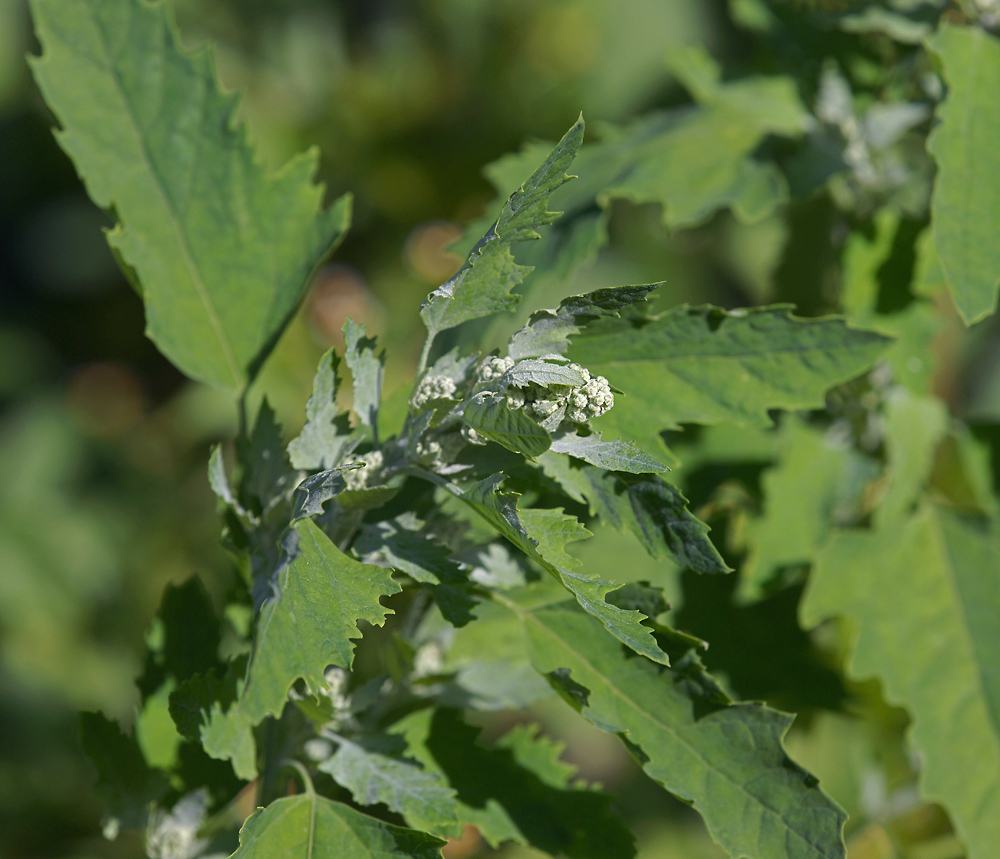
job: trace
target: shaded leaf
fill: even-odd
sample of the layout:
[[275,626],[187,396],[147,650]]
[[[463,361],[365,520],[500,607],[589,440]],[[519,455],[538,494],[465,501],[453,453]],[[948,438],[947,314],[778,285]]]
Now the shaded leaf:
[[134,0],[34,0],[31,9],[44,53],[32,62],[37,82],[63,129],[56,136],[74,162],[94,202],[115,214],[118,224],[107,236],[115,254],[140,280],[149,336],[174,364],[192,378],[238,393],[245,389],[298,306],[314,269],[339,241],[349,222],[350,202],[346,197],[322,212],[322,188],[311,181],[319,159],[315,150],[295,158],[269,177],[235,121],[237,97],[220,91],[208,49],[190,55],[181,50],[167,3],[154,5]]
[[571,178],[566,173],[582,142],[584,127],[582,116],[569,130],[545,161],[505,203],[496,222],[471,252],[466,263],[456,275],[429,295],[421,307],[420,315],[431,336],[467,321],[487,316],[499,311],[512,309],[518,300],[509,291],[522,282],[528,269],[515,263],[509,247],[512,243],[537,238],[537,229],[554,221],[559,215],[547,210],[548,199],[552,192]]
[[889,702],[907,707],[912,717],[911,741],[921,754],[923,765],[920,780],[924,795],[945,806],[972,859],[992,857],[1000,840],[1000,625],[1000,580],[995,573],[1000,544],[995,525],[962,518],[936,505],[926,504],[904,524],[881,532],[849,531],[837,535],[818,558],[800,608],[802,624],[808,628],[831,616],[844,615],[854,623],[848,669],[855,678],[879,677]]
[[948,89],[946,98],[937,107],[938,122],[931,133],[927,144],[938,165],[931,206],[933,232],[940,264],[956,306],[967,326],[995,312],[1000,281],[1000,244],[996,240],[996,224],[1000,216],[1000,190],[996,183],[983,178],[1000,174],[1000,150],[995,143],[1000,137],[1000,117],[995,109],[996,94],[1000,89],[1000,41],[980,26],[954,26],[944,23],[928,44],[939,58]]
[[713,838],[733,856],[766,859],[777,856],[799,859],[846,856],[841,831],[846,816],[817,786],[816,779],[793,763],[781,745],[792,718],[758,704],[733,703],[690,656],[673,671],[643,659],[629,658],[619,645],[603,634],[595,622],[575,608],[564,606],[525,611],[515,608],[521,616],[533,663],[596,728],[621,735],[647,774],[683,800],[692,804],[701,814]]
[[357,811],[346,805],[321,797],[311,792],[278,799],[265,808],[258,808],[246,821],[240,831],[240,845],[231,859],[316,859],[320,857],[336,857],[340,859],[440,859],[440,849],[446,842],[431,835],[391,825]]
[[291,519],[293,523],[300,519],[317,515],[323,512],[323,504],[327,501],[343,492],[346,488],[346,482],[343,473],[363,466],[357,465],[334,468],[328,471],[323,471],[305,478],[295,489],[294,507]]
[[572,859],[630,859],[635,853],[631,836],[610,808],[609,797],[583,786],[571,786],[574,769],[559,760],[560,747],[538,735],[535,728],[519,726],[501,738],[493,748],[487,749],[476,743],[478,730],[466,724],[456,710],[441,709],[412,714],[393,727],[405,735],[410,752],[430,771],[442,773],[457,794],[459,819],[476,825],[486,842],[495,847],[506,841],[514,841],[554,855],[563,855]]
[[465,423],[487,439],[496,443],[509,450],[534,458],[549,448],[552,436],[522,410],[508,408],[506,397],[490,392],[482,392],[474,397],[465,408],[462,417]]

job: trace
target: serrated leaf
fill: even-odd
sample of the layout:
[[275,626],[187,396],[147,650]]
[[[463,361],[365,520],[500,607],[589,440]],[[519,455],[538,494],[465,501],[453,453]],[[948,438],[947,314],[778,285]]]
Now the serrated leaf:
[[462,830],[455,794],[439,773],[425,770],[415,762],[390,756],[342,738],[335,753],[320,765],[319,769],[329,774],[340,785],[348,789],[359,804],[369,806],[382,803],[402,816],[410,827],[445,837],[460,837]]
[[892,340],[879,333],[849,328],[842,319],[799,319],[784,307],[729,311],[708,307],[681,307],[647,320],[601,320],[574,336],[569,358],[606,377],[628,395],[616,398],[615,406],[599,419],[601,428],[610,428],[648,448],[658,443],[658,431],[679,428],[682,423],[714,423],[729,421],[751,426],[770,426],[769,409],[805,409],[822,407],[827,389],[865,371],[888,347]]
[[520,409],[511,409],[507,404],[506,397],[490,392],[480,392],[466,406],[462,415],[463,422],[486,438],[513,452],[534,458],[549,448],[551,440],[550,434]]
[[790,760],[781,743],[793,718],[758,704],[732,703],[693,660],[674,672],[642,659],[628,658],[619,645],[607,637],[593,620],[574,608],[563,606],[526,611],[515,608],[521,616],[532,662],[592,724],[603,730],[621,735],[648,775],[700,812],[712,837],[733,856],[763,859],[779,856],[791,859],[842,859],[846,854],[840,832],[847,815],[817,788],[816,780]]
[[306,478],[296,487],[293,510],[291,518],[292,523],[303,518],[319,515],[323,512],[323,504],[327,501],[343,492],[346,488],[346,481],[343,475],[345,471],[352,470],[361,466],[344,466],[327,471],[323,471]]
[[339,859],[440,859],[440,849],[446,842],[429,834],[392,825],[359,812],[344,804],[327,799],[311,792],[278,799],[265,808],[258,808],[246,821],[240,831],[240,845],[231,859],[318,859],[323,856]]
[[98,775],[96,790],[104,801],[106,817],[119,821],[126,827],[141,827],[145,825],[150,804],[165,795],[169,788],[166,774],[150,767],[135,739],[124,734],[118,724],[97,713],[84,712],[79,715],[80,740],[84,753],[94,766]]
[[662,284],[643,285],[601,289],[593,292],[564,299],[556,309],[535,311],[529,319],[526,325],[511,337],[507,351],[509,357],[518,360],[565,353],[573,336],[588,323],[605,316],[617,317],[624,308],[647,301],[648,294]]
[[936,505],[926,504],[903,525],[880,532],[855,531],[839,533],[818,558],[800,607],[801,622],[808,629],[828,617],[843,615],[854,621],[848,669],[857,678],[879,677],[889,702],[907,707],[912,717],[911,740],[922,756],[921,788],[925,796],[945,806],[972,859],[989,859],[1000,842],[1000,633],[1000,582],[995,573],[1000,542],[995,525],[962,518]]
[[280,715],[292,684],[301,677],[314,692],[324,683],[324,672],[330,664],[349,670],[353,659],[353,640],[361,636],[357,623],[360,619],[380,627],[390,611],[380,604],[381,597],[400,592],[400,587],[385,568],[360,563],[339,550],[309,518],[295,522],[291,529],[297,540],[293,555],[278,573],[275,592],[261,609],[256,626],[253,653],[240,707],[254,725],[268,715]]
[[1000,91],[1000,41],[980,26],[957,26],[944,23],[928,44],[939,58],[948,94],[937,108],[937,122],[928,139],[928,148],[939,166],[931,203],[932,225],[941,268],[957,308],[967,326],[995,312],[997,301],[997,288],[1000,283],[1000,244],[996,240],[995,225],[1000,217],[1000,190],[996,183],[983,178],[1000,174],[1000,150],[995,143],[1000,137],[1000,117],[995,109],[996,92]]
[[501,384],[517,387],[525,387],[531,383],[544,387],[555,385],[578,387],[584,385],[586,380],[582,373],[566,365],[545,360],[525,359],[519,361],[501,377]]
[[579,571],[579,562],[565,552],[565,544],[588,538],[591,534],[574,518],[557,509],[517,510],[517,495],[498,491],[503,475],[493,475],[463,493],[460,498],[487,520],[504,536],[564,585],[586,611],[598,619],[613,636],[636,651],[664,664],[670,664],[667,655],[656,642],[652,629],[641,622],[647,618],[641,611],[622,608],[606,600],[606,596],[620,587],[621,583],[588,577]]
[[348,318],[343,327],[345,338],[345,359],[352,374],[353,390],[353,407],[363,426],[376,427],[384,369],[384,351],[376,356],[374,338],[368,338],[364,326]]
[[553,456],[546,455],[539,460],[543,468],[561,484],[572,496],[588,502],[591,512],[618,529],[632,532],[653,557],[671,556],[682,567],[702,573],[724,573],[730,570],[708,537],[709,527],[688,510],[687,501],[677,488],[656,475],[638,475],[611,472],[589,465],[578,466],[561,462]]
[[545,161],[505,203],[496,222],[471,252],[466,263],[456,275],[429,295],[421,307],[420,313],[430,337],[464,322],[514,308],[518,299],[510,294],[513,288],[523,281],[528,269],[515,263],[509,246],[516,242],[538,238],[537,228],[554,222],[559,214],[547,211],[548,199],[552,192],[571,178],[566,174],[583,140],[584,124],[582,116],[569,130]]
[[765,595],[767,584],[782,567],[809,564],[836,526],[855,524],[862,516],[859,505],[868,486],[878,475],[880,469],[875,461],[857,451],[847,442],[812,428],[789,415],[781,430],[781,456],[777,464],[763,473],[761,483],[764,502],[762,515],[750,519],[747,524],[747,557],[740,569],[739,596],[745,600],[757,600]]
[[174,364],[190,377],[236,393],[243,392],[298,306],[314,269],[340,240],[349,222],[350,202],[346,197],[322,212],[322,188],[312,182],[318,159],[315,150],[292,159],[281,171],[269,176],[246,141],[245,131],[235,123],[237,96],[221,92],[208,49],[190,55],[181,50],[168,3],[153,5],[137,0],[33,0],[31,7],[43,54],[32,62],[36,80],[63,129],[56,136],[74,162],[94,202],[115,214],[119,224],[107,235],[114,253],[139,279],[146,309],[147,333]]
[[293,468],[313,471],[331,468],[340,463],[358,441],[350,429],[348,414],[338,411],[336,399],[339,382],[339,360],[334,349],[330,349],[321,359],[314,378],[313,389],[306,406],[306,422],[299,436],[288,443],[287,452]]
[[618,440],[609,442],[602,441],[600,433],[594,433],[588,436],[581,436],[574,433],[565,433],[553,439],[551,449],[555,453],[563,453],[605,470],[639,474],[664,472],[670,470],[666,466],[643,452],[631,442]]
[[288,463],[280,426],[278,425],[275,412],[265,396],[262,402],[249,436],[241,436],[237,441],[238,459],[243,467],[239,490],[240,498],[246,507],[253,509],[258,514],[268,509],[275,500],[284,496],[285,491],[297,477]]
[[548,854],[565,856],[571,859],[631,859],[635,852],[630,835],[610,808],[609,798],[594,790],[570,785],[574,770],[558,760],[559,748],[529,728],[519,728],[506,734],[493,748],[486,749],[476,742],[477,729],[466,724],[456,710],[440,709],[412,714],[393,726],[405,736],[411,753],[430,771],[441,773],[457,793],[459,818],[476,826],[486,842],[495,848],[507,840],[529,845]]

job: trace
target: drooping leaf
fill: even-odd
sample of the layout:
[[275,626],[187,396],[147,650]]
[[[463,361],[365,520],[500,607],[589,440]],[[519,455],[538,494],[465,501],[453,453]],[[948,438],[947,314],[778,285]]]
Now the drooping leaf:
[[636,651],[664,664],[670,663],[667,655],[657,644],[650,627],[643,625],[646,615],[636,609],[622,608],[606,599],[607,595],[619,588],[621,583],[590,577],[579,571],[579,562],[565,552],[565,544],[588,538],[591,534],[573,517],[564,514],[562,510],[543,509],[519,511],[517,507],[517,495],[499,491],[502,475],[493,475],[462,493],[461,499],[490,523],[496,530],[538,563],[570,591],[584,609],[598,619],[613,636]]
[[288,444],[287,451],[292,466],[297,469],[312,470],[329,469],[338,464],[357,441],[351,432],[348,414],[338,411],[336,399],[339,382],[339,360],[334,349],[330,349],[321,359],[314,378],[313,389],[306,406],[306,422],[299,436]]
[[382,803],[402,816],[410,827],[445,837],[458,837],[462,831],[455,794],[439,773],[423,769],[419,764],[342,738],[333,755],[319,766],[321,770],[331,775],[338,784],[348,789],[359,804],[370,806]]
[[794,317],[786,307],[729,311],[708,307],[679,307],[648,320],[600,320],[574,336],[568,357],[604,376],[628,395],[616,398],[615,406],[599,419],[601,428],[611,428],[648,449],[657,449],[659,431],[678,428],[683,423],[714,423],[729,421],[752,426],[769,426],[768,409],[801,409],[822,407],[825,390],[863,372],[885,351],[891,341],[879,333],[849,328],[842,320],[831,318],[808,320]]
[[521,409],[513,409],[508,406],[505,396],[489,392],[482,392],[474,397],[465,408],[462,415],[463,421],[481,435],[509,450],[533,458],[550,448],[551,435]]
[[278,799],[265,808],[258,808],[246,821],[240,831],[240,845],[231,859],[318,859],[322,857],[336,857],[340,859],[440,859],[440,849],[446,842],[429,834],[392,825],[359,812],[344,804],[327,799],[310,792]]
[[127,827],[141,827],[145,825],[150,804],[164,796],[169,788],[166,774],[149,766],[136,740],[124,733],[118,725],[101,714],[85,712],[79,716],[81,746],[98,773],[96,790],[105,803],[105,817]]
[[352,374],[354,398],[353,407],[363,426],[376,427],[381,394],[381,389],[384,370],[384,352],[376,356],[375,349],[375,340],[366,336],[365,327],[348,318],[343,327],[345,338],[345,359]]
[[315,150],[295,158],[269,177],[246,140],[245,131],[234,122],[237,96],[221,92],[207,49],[190,55],[181,50],[167,4],[152,5],[140,0],[35,0],[31,7],[44,54],[32,62],[37,82],[63,129],[56,136],[74,162],[96,204],[114,212],[119,224],[107,235],[115,254],[138,275],[146,308],[147,333],[174,364],[192,378],[238,393],[245,389],[298,306],[313,270],[340,240],[350,219],[350,201],[343,197],[327,211],[321,210],[322,188],[311,181],[318,160]]
[[666,466],[643,452],[631,442],[618,440],[608,442],[602,441],[600,433],[594,433],[588,436],[581,436],[575,433],[565,433],[553,439],[550,449],[555,453],[564,453],[596,467],[612,471],[625,472],[638,474],[663,472],[669,470]]
[[1000,580],[995,573],[1000,544],[996,526],[962,518],[937,505],[925,504],[906,522],[880,532],[847,531],[840,534],[824,549],[816,563],[800,608],[802,624],[807,628],[837,614],[854,621],[849,669],[852,677],[879,677],[889,702],[907,707],[913,719],[910,738],[923,760],[921,783],[923,794],[945,806],[972,859],[988,859],[1000,841],[1000,631]]
[[359,638],[358,619],[381,627],[389,610],[380,604],[380,598],[399,592],[400,588],[385,568],[360,563],[339,550],[310,519],[301,519],[292,526],[291,533],[296,537],[291,557],[278,574],[273,595],[262,607],[256,625],[254,648],[246,684],[241,700],[241,708],[254,725],[269,714],[280,715],[292,684],[301,677],[315,691],[324,681],[324,671],[330,664],[349,669],[353,659],[353,639]]
[[556,309],[535,311],[529,319],[527,324],[512,336],[508,345],[507,353],[509,357],[518,360],[565,353],[569,346],[570,339],[586,324],[605,316],[617,317],[622,309],[645,301],[650,293],[661,284],[649,284],[604,289],[564,299]]
[[631,532],[653,557],[671,556],[682,567],[702,573],[722,573],[730,570],[708,537],[709,527],[688,510],[687,501],[678,489],[655,474],[632,474],[610,471],[590,465],[579,465],[563,462],[547,454],[540,461],[544,469],[552,476],[577,500],[586,500],[593,515],[597,515],[617,529]]
[[996,94],[1000,86],[1000,41],[981,27],[944,24],[929,42],[932,51],[939,57],[948,93],[937,109],[938,122],[928,138],[928,148],[939,165],[931,203],[933,232],[939,260],[956,307],[968,326],[993,313],[997,303],[997,288],[1000,283],[1000,244],[996,240],[995,224],[1000,216],[1000,189],[995,182],[983,180],[1000,172],[1000,149],[995,145],[1000,133],[1000,117],[994,109]]
[[509,293],[524,279],[527,269],[515,263],[510,244],[538,237],[537,229],[554,221],[559,215],[547,210],[548,199],[552,192],[571,178],[566,173],[582,142],[584,127],[582,116],[569,130],[545,161],[505,203],[497,220],[470,254],[466,263],[456,275],[429,295],[421,307],[420,315],[431,336],[467,321],[514,308],[518,299]]
[[571,859],[630,859],[635,853],[631,836],[609,807],[609,798],[597,791],[570,784],[575,771],[557,759],[560,749],[530,728],[518,728],[505,735],[493,748],[485,748],[476,742],[477,729],[466,724],[456,710],[440,709],[412,714],[393,727],[405,736],[411,753],[429,771],[442,774],[457,794],[459,819],[476,826],[488,844],[495,847],[506,841],[529,845],[548,854],[565,856]]
[[793,763],[781,745],[792,718],[758,704],[732,703],[693,659],[671,671],[644,659],[628,658],[619,645],[601,633],[595,621],[569,605],[526,611],[510,604],[520,614],[533,663],[595,727],[622,736],[649,776],[699,811],[713,837],[730,855],[758,859],[780,856],[792,859],[813,859],[846,856],[841,831],[846,815],[818,788],[816,779]]
[[326,471],[319,472],[304,479],[295,489],[294,507],[291,518],[293,522],[303,518],[317,515],[323,512],[323,504],[327,501],[345,491],[347,483],[343,472],[362,467],[356,465],[339,467]]
[[748,556],[740,569],[739,596],[746,600],[760,599],[773,576],[783,567],[808,564],[836,526],[856,524],[862,517],[859,505],[864,493],[879,472],[878,463],[829,433],[824,433],[788,416],[781,429],[781,457],[776,465],[761,476],[764,504],[761,516],[751,518],[747,525]]

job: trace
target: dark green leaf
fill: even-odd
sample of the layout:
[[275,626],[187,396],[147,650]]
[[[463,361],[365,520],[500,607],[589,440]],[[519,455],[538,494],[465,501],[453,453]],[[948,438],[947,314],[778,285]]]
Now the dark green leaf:
[[509,450],[534,458],[549,448],[551,437],[548,432],[521,410],[509,409],[505,396],[483,391],[470,401],[463,412],[463,421],[487,439],[496,443]]

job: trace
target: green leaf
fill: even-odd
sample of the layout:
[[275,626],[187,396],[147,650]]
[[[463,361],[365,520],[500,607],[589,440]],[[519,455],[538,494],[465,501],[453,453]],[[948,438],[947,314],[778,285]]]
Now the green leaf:
[[769,426],[768,409],[805,409],[822,407],[825,390],[866,370],[889,347],[890,339],[878,333],[849,328],[842,319],[828,318],[809,320],[794,317],[787,307],[727,311],[710,307],[680,307],[647,320],[601,320],[575,336],[569,352],[571,359],[602,375],[628,395],[616,398],[615,406],[599,419],[601,428],[611,428],[649,448],[658,443],[658,431],[679,428],[682,423],[714,423],[729,421],[751,426]]
[[862,516],[859,506],[866,489],[878,475],[879,467],[875,461],[855,450],[848,441],[810,427],[789,415],[781,429],[781,455],[777,464],[762,474],[761,484],[764,501],[762,516],[750,518],[747,527],[748,554],[740,570],[739,595],[743,600],[757,600],[765,595],[767,585],[782,567],[808,564],[836,526],[856,524]]
[[673,672],[642,659],[631,658],[586,615],[567,605],[527,611],[509,604],[520,614],[533,663],[595,727],[621,736],[649,776],[700,812],[713,838],[733,856],[763,859],[780,856],[790,859],[814,859],[846,856],[841,831],[846,816],[817,786],[817,780],[792,762],[781,745],[792,718],[758,704],[732,703],[690,657]]
[[945,806],[972,859],[992,858],[1000,841],[1000,626],[1000,582],[995,573],[1000,544],[996,526],[962,518],[936,505],[926,504],[904,524],[881,532],[844,532],[836,536],[819,557],[800,607],[802,624],[808,628],[831,616],[843,615],[853,620],[849,672],[856,678],[879,677],[889,702],[907,707],[912,716],[911,740],[923,759],[921,779],[923,795]]
[[534,459],[550,447],[551,435],[520,409],[516,410],[508,407],[505,396],[489,392],[482,392],[474,397],[465,408],[462,417],[463,421],[483,436],[509,450]]
[[393,727],[405,736],[411,753],[427,770],[443,774],[457,794],[459,819],[475,825],[492,848],[507,840],[529,845],[546,853],[577,859],[631,859],[635,854],[632,838],[616,815],[611,812],[609,797],[582,785],[570,785],[575,770],[557,759],[561,748],[537,734],[536,728],[518,727],[504,736],[494,747],[488,749],[476,743],[477,729],[466,724],[456,710],[442,709],[411,714]]
[[564,299],[555,310],[537,310],[529,319],[526,325],[511,337],[507,351],[508,356],[516,360],[566,353],[570,339],[588,323],[605,316],[617,317],[624,308],[646,301],[647,296],[661,284],[650,284],[603,289]]
[[145,825],[150,804],[165,795],[169,787],[165,774],[149,766],[136,740],[124,734],[119,725],[101,714],[84,712],[79,717],[81,744],[84,752],[97,771],[98,777],[96,789],[104,802],[106,817],[128,827],[141,827]]
[[462,831],[455,794],[439,773],[425,770],[417,763],[392,756],[345,739],[340,739],[338,748],[332,756],[320,765],[319,769],[329,774],[340,785],[348,789],[359,804],[370,806],[383,803],[391,810],[402,815],[410,827],[439,835],[458,838]]
[[594,466],[608,470],[638,474],[665,472],[669,468],[646,454],[629,441],[619,441],[605,442],[601,440],[601,433],[595,433],[588,436],[581,436],[574,433],[565,433],[553,439],[551,449],[555,453],[564,453]]
[[292,159],[281,171],[268,176],[234,119],[238,98],[220,91],[208,49],[192,54],[182,52],[167,3],[153,5],[136,0],[33,0],[31,7],[44,54],[32,62],[37,83],[63,129],[56,136],[74,162],[93,200],[119,220],[107,237],[117,257],[138,276],[146,309],[147,333],[174,365],[193,378],[238,394],[246,388],[298,306],[314,269],[339,241],[349,222],[350,202],[346,197],[322,212],[322,188],[312,182],[318,159],[315,150]]
[[231,859],[318,859],[323,856],[339,859],[440,859],[440,849],[446,842],[431,835],[391,825],[357,811],[346,805],[319,796],[310,790],[306,793],[276,800],[266,808],[258,808],[246,821],[240,831],[240,845]]
[[519,361],[501,377],[501,383],[505,385],[512,385],[516,387],[524,387],[532,383],[544,387],[556,385],[580,387],[585,384],[586,379],[580,372],[564,364],[560,364],[546,360],[525,359]]
[[903,389],[896,389],[885,406],[885,443],[887,454],[888,487],[874,513],[874,522],[878,528],[900,525],[907,517],[932,471],[936,448],[948,430],[949,417],[946,405],[936,398],[915,396]]
[[928,138],[928,148],[939,165],[931,205],[933,231],[940,263],[958,311],[968,326],[995,312],[1000,274],[1000,244],[996,239],[996,224],[1000,217],[1000,190],[997,183],[983,179],[1000,174],[1000,150],[995,143],[1000,137],[1000,117],[995,109],[996,94],[1000,89],[1000,42],[981,27],[944,24],[928,44],[939,58],[948,92],[936,111],[938,122]]
[[582,116],[569,130],[545,161],[505,203],[496,222],[471,252],[466,263],[456,275],[429,295],[421,307],[420,314],[431,338],[438,333],[470,320],[513,308],[518,300],[509,292],[523,281],[528,269],[515,263],[509,246],[516,242],[538,238],[537,228],[554,222],[559,214],[547,211],[548,199],[552,192],[571,178],[566,173],[583,140],[584,124]]
[[730,571],[708,537],[709,527],[688,511],[687,501],[677,488],[655,475],[637,475],[611,472],[589,465],[582,466],[566,465],[547,453],[540,461],[546,471],[575,497],[574,492],[589,503],[591,512],[618,529],[632,532],[653,557],[671,556],[683,567],[702,573],[720,573]]
[[324,670],[331,664],[349,670],[353,659],[353,640],[361,636],[357,623],[360,619],[380,627],[389,611],[380,604],[381,597],[400,592],[400,587],[385,568],[360,563],[339,550],[310,519],[301,519],[292,526],[290,533],[294,538],[290,557],[277,576],[275,594],[261,608],[256,628],[253,654],[240,707],[254,725],[268,715],[280,715],[292,684],[301,677],[314,692],[324,684]]
[[365,327],[348,318],[343,327],[345,338],[345,358],[352,375],[354,398],[353,407],[363,426],[376,427],[384,369],[384,352],[375,356],[375,339],[366,337]]
[[503,475],[493,475],[460,495],[461,499],[493,525],[500,533],[534,560],[569,590],[584,609],[598,619],[613,636],[636,651],[667,665],[669,660],[654,638],[652,629],[641,622],[647,618],[641,611],[619,607],[606,599],[607,595],[621,587],[621,583],[588,577],[579,571],[579,562],[565,552],[565,544],[588,538],[591,534],[574,517],[566,515],[559,509],[541,509],[521,511],[517,509],[517,495],[499,492],[498,487]]
[[342,461],[356,443],[356,437],[352,434],[347,414],[338,410],[336,400],[338,386],[339,359],[332,348],[321,358],[314,378],[313,389],[306,406],[306,422],[299,436],[288,444],[287,450],[291,464],[295,469],[312,470],[331,469]]
[[298,476],[291,469],[287,459],[281,429],[277,422],[275,413],[265,396],[260,407],[250,437],[242,436],[237,439],[238,460],[244,468],[240,483],[240,499],[258,514],[270,508],[275,500],[282,498]]
[[[323,512],[323,504],[327,501],[345,491],[347,483],[343,475],[345,471],[354,470],[349,466],[320,472],[304,479],[296,488],[295,492],[294,507],[291,518],[292,523],[303,518],[319,515]],[[353,466],[357,468],[362,466]]]

